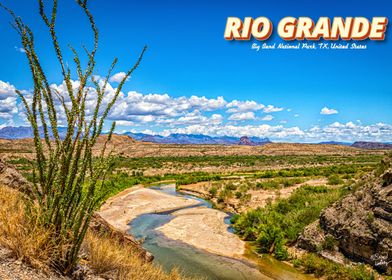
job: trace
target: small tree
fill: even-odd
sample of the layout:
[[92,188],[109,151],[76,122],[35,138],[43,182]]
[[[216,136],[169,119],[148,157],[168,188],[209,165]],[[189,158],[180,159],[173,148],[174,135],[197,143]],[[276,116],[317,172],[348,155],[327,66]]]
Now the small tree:
[[[84,48],[87,58],[87,66],[83,69],[77,51],[70,46],[72,53],[79,85],[75,91],[72,85],[72,72],[65,62],[56,32],[56,20],[58,8],[58,0],[53,0],[50,15],[45,11],[44,0],[38,0],[40,16],[48,29],[66,87],[66,94],[62,94],[51,88],[45,72],[42,67],[35,48],[33,32],[13,11],[0,4],[13,17],[13,25],[20,36],[22,44],[26,54],[34,85],[31,99],[27,99],[21,91],[16,91],[24,106],[34,134],[34,144],[36,156],[36,162],[33,169],[33,191],[30,198],[44,226],[53,232],[53,239],[66,245],[66,250],[54,257],[56,267],[66,274],[72,271],[78,260],[78,253],[87,230],[92,214],[104,195],[105,179],[110,161],[106,154],[107,144],[110,140],[115,127],[114,121],[102,149],[97,157],[93,157],[93,148],[103,129],[104,122],[117,99],[125,82],[140,63],[147,47],[144,47],[136,63],[126,74],[121,81],[113,96],[105,106],[103,102],[109,78],[118,60],[114,60],[105,78],[101,81],[96,80],[93,74],[96,64],[95,58],[98,47],[98,31],[94,19],[87,6],[87,0],[76,0],[77,4],[81,8],[88,19],[94,36],[92,50]],[[58,126],[59,113],[55,101],[64,109],[66,120],[66,132],[65,137],[60,137]],[[89,94],[96,94],[96,105],[92,115],[86,116],[86,99]]]

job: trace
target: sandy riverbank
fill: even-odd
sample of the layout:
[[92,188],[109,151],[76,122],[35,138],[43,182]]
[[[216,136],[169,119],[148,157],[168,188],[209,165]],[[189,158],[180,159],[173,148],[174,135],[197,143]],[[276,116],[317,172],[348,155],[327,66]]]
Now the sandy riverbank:
[[158,229],[167,237],[174,240],[178,240],[198,248],[203,249],[212,253],[227,257],[238,258],[245,252],[245,243],[236,235],[227,231],[228,226],[224,223],[225,213],[217,210],[204,207],[199,207],[183,209],[181,208],[199,204],[198,200],[168,194],[161,191],[141,187],[126,190],[108,200],[102,207],[99,213],[105,220],[113,226],[121,230],[125,231],[129,230],[129,223],[139,215],[149,213],[165,212],[170,210],[181,209],[173,213],[174,218],[169,222]]
[[245,243],[236,235],[227,231],[228,226],[223,222],[226,215],[224,212],[205,207],[197,207],[199,208],[185,209],[177,211],[172,214],[175,218],[157,229],[170,239],[179,240],[198,248],[223,256],[237,258],[244,254],[245,250]]

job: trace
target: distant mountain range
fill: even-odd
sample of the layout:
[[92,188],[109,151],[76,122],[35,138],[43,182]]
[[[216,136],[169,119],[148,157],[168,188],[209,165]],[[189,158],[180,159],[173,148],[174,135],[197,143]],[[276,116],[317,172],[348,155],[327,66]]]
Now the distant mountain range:
[[[267,138],[243,136],[242,137],[220,136],[211,136],[199,134],[171,134],[167,136],[145,134],[143,133],[137,133],[127,132],[120,135],[127,135],[139,141],[167,144],[206,144],[229,145],[236,145],[259,146],[272,142]],[[8,126],[0,129],[0,138],[9,139],[16,139],[29,138],[33,137],[33,133],[32,128],[23,126],[17,127]],[[334,141],[319,142],[320,144],[343,145],[366,149],[392,149],[392,143],[369,142],[359,141],[354,143]],[[66,128],[62,127],[58,127],[60,137],[64,137],[66,133]],[[40,133],[43,137],[43,129],[40,127]]]
[[[8,126],[1,129],[0,130],[0,138],[7,139],[15,139],[32,138],[33,136],[33,131],[32,127],[27,127],[23,126],[17,127]],[[59,134],[61,138],[65,137],[66,133],[66,128],[64,127],[58,127]],[[42,127],[40,127],[40,134],[42,138],[44,135],[44,131]]]
[[318,144],[336,145],[339,145],[350,146],[354,143],[347,142],[331,141],[326,141],[324,142],[319,142]]
[[[137,133],[127,132],[120,135],[127,135],[139,141],[167,144],[209,144],[232,145],[244,145],[257,146],[272,142],[268,138],[250,137],[245,136],[240,138],[238,137],[223,136],[215,137],[198,134],[171,134],[167,136],[145,134],[143,133]],[[31,127],[23,127],[25,126],[15,127],[8,126],[0,129],[0,138],[9,139],[16,139],[29,138],[33,137],[33,131]],[[66,133],[66,128],[62,127],[58,127],[60,137],[65,137]],[[43,129],[40,127],[40,135],[43,136]]]
[[152,135],[140,133],[127,132],[123,134],[131,137],[137,140],[147,142],[151,142],[165,144],[209,144],[232,145],[241,145],[258,146],[266,144],[271,142],[268,138],[250,137],[244,136],[240,138],[236,137],[224,136],[217,136],[215,137],[206,135],[198,134],[171,134],[167,136],[156,135]]
[[371,142],[370,142],[359,141],[354,143],[351,146],[353,147],[365,149],[392,149],[392,144],[390,143]]

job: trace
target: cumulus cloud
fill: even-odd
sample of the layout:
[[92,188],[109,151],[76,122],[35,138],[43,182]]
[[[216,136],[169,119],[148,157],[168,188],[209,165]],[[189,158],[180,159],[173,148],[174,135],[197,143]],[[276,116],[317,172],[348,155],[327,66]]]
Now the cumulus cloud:
[[254,112],[245,112],[243,113],[235,113],[229,116],[228,120],[237,121],[253,120],[255,119],[255,115]]
[[3,119],[11,119],[13,115],[17,113],[18,112],[17,101],[15,90],[14,86],[7,82],[0,81],[0,118]]
[[260,125],[246,125],[242,126],[232,125],[208,126],[196,125],[192,125],[187,127],[171,129],[172,130],[166,130],[163,132],[167,134],[174,133],[197,134],[203,134],[219,136],[234,136],[238,137],[240,135],[264,137],[279,139],[285,138],[291,136],[301,136],[305,134],[300,128],[296,127],[286,128],[280,125],[276,126],[272,126],[265,124]]
[[267,115],[263,117],[260,119],[264,121],[269,121],[273,120],[274,117],[271,115]]
[[352,122],[343,123],[337,122],[332,123],[323,127],[317,126],[311,127],[307,132],[307,138],[315,140],[318,139],[328,140],[349,141],[375,141],[386,142],[391,141],[392,137],[392,125],[383,123],[379,123],[367,125],[356,124]]
[[298,127],[286,127],[282,125],[271,126],[266,124],[260,125],[217,125],[213,126],[193,125],[185,127],[169,129],[163,130],[161,134],[167,135],[171,133],[200,134],[204,134],[216,136],[237,136],[241,135],[263,137],[267,137],[275,141],[306,142],[335,141],[345,141],[349,142],[360,141],[368,141],[387,142],[392,140],[392,125],[380,123],[364,126],[360,125],[356,125],[352,122],[342,123],[336,122],[322,127],[314,126],[309,129],[302,129]]
[[118,120],[117,122],[116,120],[116,125],[119,126],[131,126],[135,125],[135,123],[130,121],[128,121]]
[[327,107],[323,107],[320,112],[320,114],[325,115],[338,114],[338,111],[335,109],[331,109]]
[[269,105],[267,106],[263,109],[264,113],[270,113],[282,111],[285,108],[276,107],[272,105]]
[[188,113],[181,117],[177,119],[172,119],[167,121],[168,124],[172,126],[179,125],[190,125],[194,124],[207,125],[217,125],[221,124],[223,120],[223,116],[219,114],[212,114],[210,118],[202,114],[199,110],[195,110],[195,111]]
[[[323,126],[312,126],[307,128],[293,127],[288,127],[285,121],[277,119],[278,125],[257,124],[258,121],[270,121],[275,118],[271,113],[283,110],[282,108],[271,105],[265,106],[253,100],[241,101],[237,100],[227,101],[222,97],[210,98],[203,96],[186,96],[174,97],[164,93],[160,94],[155,93],[145,94],[133,91],[120,93],[118,99],[108,117],[108,121],[116,121],[121,130],[133,128],[141,128],[137,131],[150,130],[163,135],[174,133],[186,133],[237,136],[241,135],[267,137],[277,141],[292,141],[313,142],[333,140],[338,141],[376,141],[389,142],[392,138],[392,128],[390,124],[380,123],[365,125],[358,121],[344,123],[336,122]],[[20,121],[26,120],[23,111],[23,107],[15,94],[15,87],[9,83],[0,81],[0,125],[12,124],[13,119]],[[89,119],[96,108],[96,94],[94,88],[87,88],[86,115]],[[68,97],[66,84],[51,84],[51,89],[64,97],[67,106],[71,106],[71,102]],[[116,92],[116,88],[108,83],[102,104],[106,106]],[[56,100],[55,105],[59,113],[59,125],[66,125],[65,114],[60,102]],[[28,103],[32,103],[31,92],[23,91]],[[80,85],[78,81],[72,81],[72,88],[75,93]],[[255,117],[258,110],[268,113],[261,117]],[[326,107],[321,110],[330,111],[335,110]]]
[[263,109],[265,106],[254,101],[242,101],[234,100],[232,101],[225,106],[230,109],[227,110],[228,113],[240,113],[252,111],[255,111]]
[[143,94],[132,91],[120,96],[110,117],[116,119],[120,119],[129,120],[138,115],[150,115],[159,118],[170,118],[183,116],[195,110],[206,111],[214,111],[224,107],[227,103],[223,97],[212,98],[210,99],[203,96],[201,97],[196,96],[186,97],[184,96],[176,98],[171,97],[167,94]]
[[15,87],[9,83],[8,82],[4,82],[0,80],[0,100],[5,100],[7,98],[16,96],[15,95]]
[[[126,75],[126,73],[124,72],[120,72],[118,73],[117,73],[110,77],[109,80],[110,82],[114,82],[119,83],[123,80]],[[127,81],[129,79],[128,77]]]

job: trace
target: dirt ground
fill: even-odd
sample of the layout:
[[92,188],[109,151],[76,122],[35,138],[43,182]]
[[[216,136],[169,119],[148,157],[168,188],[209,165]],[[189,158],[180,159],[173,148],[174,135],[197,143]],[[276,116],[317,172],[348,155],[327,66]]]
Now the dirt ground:
[[[228,210],[232,211],[235,210],[235,212],[240,213],[244,212],[250,209],[254,209],[265,206],[268,201],[273,201],[279,198],[287,198],[298,188],[304,185],[318,186],[327,185],[327,178],[315,178],[304,181],[305,182],[288,187],[279,189],[263,190],[265,189],[256,190],[250,189],[247,193],[251,195],[250,200],[244,205],[241,204],[239,199],[232,198],[227,202]],[[210,198],[209,190],[212,186],[212,182],[200,182],[194,184],[184,185],[180,187],[182,192],[192,194],[204,198]]]

